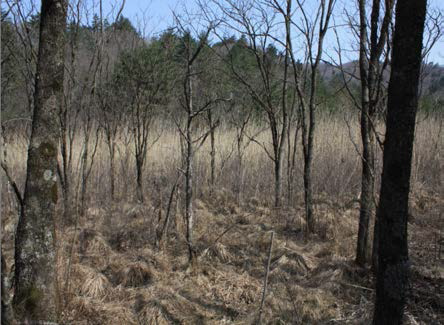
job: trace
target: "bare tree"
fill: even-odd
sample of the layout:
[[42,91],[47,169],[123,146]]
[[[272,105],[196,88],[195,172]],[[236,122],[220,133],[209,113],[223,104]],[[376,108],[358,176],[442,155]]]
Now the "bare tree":
[[[117,95],[118,93],[116,85],[112,79],[111,67],[112,63],[112,47],[104,48],[102,53],[103,66],[99,75],[98,88],[96,93],[99,110],[99,124],[104,134],[104,139],[108,149],[110,166],[109,167],[110,193],[111,200],[115,200],[115,189],[116,185],[115,176],[115,172],[116,168],[115,163],[116,154],[118,149],[117,144],[117,140],[121,126],[126,122],[125,117],[125,112],[121,109],[125,102]],[[111,40],[119,45],[123,42],[118,36],[116,32],[116,24],[122,12],[125,2],[122,1],[111,28],[105,29],[102,10],[100,10],[100,30],[105,44],[109,44]],[[127,31],[126,35],[130,42],[139,37],[133,33]],[[123,50],[119,46],[115,56],[119,56]]]
[[236,156],[236,176],[235,191],[237,198],[237,203],[240,207],[243,199],[244,177],[244,159],[245,151],[256,137],[256,135],[250,135],[247,130],[252,118],[254,110],[254,106],[246,100],[244,96],[234,95],[237,100],[233,101],[232,106],[229,111],[229,123],[235,128]]
[[60,143],[61,161],[58,165],[58,171],[63,197],[63,220],[64,224],[73,222],[72,203],[72,173],[73,151],[73,144],[77,130],[78,116],[80,111],[78,107],[74,107],[74,86],[76,82],[76,58],[78,50],[78,41],[81,17],[80,16],[81,1],[80,0],[73,4],[68,6],[68,19],[69,25],[67,33],[68,35],[68,54],[69,60],[65,61],[66,78],[65,82],[64,103],[60,108],[59,116],[60,124]]
[[359,7],[360,27],[359,34],[359,59],[361,90],[361,119],[360,121],[363,150],[361,158],[362,162],[361,194],[360,199],[360,213],[356,257],[356,262],[360,265],[364,265],[369,259],[370,255],[369,228],[374,209],[375,158],[375,127],[378,110],[383,94],[382,86],[383,84],[384,72],[388,63],[388,52],[381,64],[381,58],[384,53],[384,49],[390,50],[388,45],[394,0],[385,0],[385,12],[383,16],[382,26],[379,29],[381,0],[373,0],[370,22],[370,40],[368,34],[366,7],[366,0],[359,0]]
[[418,103],[418,88],[421,64],[424,24],[426,16],[426,0],[406,0],[397,2],[393,46],[392,65],[388,91],[387,119],[386,134],[384,145],[383,166],[380,197],[377,213],[378,226],[378,264],[376,284],[376,297],[373,324],[402,324],[408,284],[409,269],[408,242],[407,228],[408,224],[408,208],[415,121]]
[[118,84],[120,96],[124,97],[126,102],[129,122],[129,126],[132,131],[136,172],[136,195],[139,202],[144,202],[143,180],[144,170],[148,149],[159,140],[160,134],[155,133],[154,123],[159,114],[159,107],[168,101],[168,93],[170,85],[171,74],[170,65],[167,58],[170,54],[160,46],[159,42],[153,42],[148,45],[143,45],[124,54],[118,64],[116,76]]
[[[253,78],[240,69],[238,65],[234,62],[234,58],[230,51],[231,45],[223,36],[219,37],[228,54],[222,57],[229,67],[233,75],[249,94],[265,115],[271,135],[272,148],[271,152],[267,144],[254,140],[254,142],[261,146],[274,165],[274,207],[281,206],[282,171],[283,155],[288,124],[287,92],[289,61],[289,52],[286,46],[283,55],[279,54],[276,48],[272,43],[276,25],[275,16],[270,10],[271,8],[265,4],[247,0],[227,0],[222,2],[213,1],[223,17],[223,26],[241,34],[245,41],[237,43],[244,45],[244,50],[250,55],[255,68],[256,78]],[[215,17],[220,14],[206,10],[207,17]],[[284,61],[282,67],[282,58]]]
[[[370,223],[374,209],[375,163],[375,141],[376,131],[375,126],[380,107],[384,98],[384,73],[388,65],[389,52],[390,48],[390,25],[392,20],[394,1],[390,0],[385,0],[383,19],[380,27],[381,17],[381,0],[373,0],[370,18],[370,30],[368,26],[367,5],[366,0],[359,0],[359,32],[359,65],[361,89],[361,101],[355,100],[361,113],[360,122],[361,136],[363,147],[361,158],[362,162],[361,192],[360,199],[360,214],[356,258],[356,262],[360,265],[364,265],[368,262],[370,255],[370,243],[369,239]],[[349,95],[354,96],[350,90]]]
[[[296,22],[296,17],[291,8],[292,0],[287,0],[285,5],[281,5],[278,1],[273,0],[272,4],[283,17],[285,22],[286,38],[285,46],[288,50],[293,70],[294,82],[300,110],[300,117],[304,163],[304,171],[303,175],[304,183],[304,193],[307,228],[308,233],[314,232],[315,228],[313,212],[312,166],[313,156],[313,149],[316,121],[316,110],[318,103],[317,88],[318,70],[323,54],[323,47],[325,36],[329,28],[329,25],[336,0],[321,0],[315,10],[314,15],[311,15],[307,8],[304,6],[304,2],[297,0],[297,9],[300,13],[300,22]],[[296,59],[293,44],[292,33],[292,27],[301,33],[306,50],[305,65]]]
[[33,115],[32,130],[28,154],[27,171],[24,199],[24,208],[17,227],[15,261],[15,288],[14,305],[17,319],[21,321],[39,322],[57,320],[58,289],[55,271],[55,208],[57,201],[57,158],[59,133],[58,116],[59,106],[62,102],[64,67],[65,35],[67,2],[62,0],[42,0],[40,27],[40,39],[37,63],[37,71],[35,87],[35,102]]
[[[89,178],[94,164],[100,137],[101,123],[97,123],[97,109],[101,104],[101,99],[99,94],[100,86],[108,72],[107,65],[109,62],[105,49],[105,45],[109,39],[109,34],[105,33],[103,7],[102,0],[99,0],[99,15],[95,14],[93,20],[92,25],[93,29],[91,35],[94,44],[90,58],[87,72],[84,79],[79,81],[80,91],[79,106],[80,114],[83,145],[80,166],[81,170],[79,182],[80,184],[80,205],[79,214],[83,217],[86,207],[86,197]],[[122,1],[116,16],[114,24],[120,16],[125,2]]]
[[185,122],[183,126],[176,118],[175,122],[181,136],[181,141],[183,144],[182,157],[185,180],[185,208],[186,230],[186,239],[188,247],[189,259],[190,266],[195,272],[197,265],[197,254],[193,237],[193,230],[195,221],[193,207],[193,199],[194,157],[197,150],[201,147],[205,140],[211,132],[211,129],[206,131],[202,134],[196,134],[196,119],[210,110],[219,102],[224,100],[217,97],[210,98],[202,102],[196,99],[196,90],[197,76],[203,72],[198,70],[204,65],[198,63],[198,58],[208,46],[208,38],[214,27],[213,22],[205,27],[205,31],[199,35],[197,42],[192,36],[191,31],[185,27],[191,24],[184,25],[184,20],[175,14],[176,23],[181,36],[181,60],[183,64],[184,73],[182,81],[183,94],[179,99],[180,105],[185,114]]
[[121,108],[123,104],[119,98],[112,93],[113,87],[107,84],[101,86],[98,96],[101,117],[100,123],[105,136],[104,138],[108,149],[109,157],[110,198],[113,202],[116,197],[116,183],[115,176],[116,168],[115,164],[116,158],[116,154],[118,149],[117,145],[117,141],[120,129],[125,122],[124,112]]
[[[345,14],[350,30],[357,38],[359,46],[359,74],[346,68],[342,56],[343,51],[337,32],[338,52],[339,62],[336,66],[341,72],[345,88],[354,105],[360,112],[360,126],[363,151],[359,153],[362,163],[361,191],[360,200],[360,216],[357,245],[356,258],[357,264],[364,266],[369,260],[371,254],[372,256],[372,265],[375,272],[377,268],[377,230],[378,224],[375,219],[375,228],[372,254],[370,252],[370,223],[373,218],[376,200],[374,190],[375,180],[377,173],[375,162],[375,157],[378,146],[382,149],[382,141],[379,137],[376,127],[381,118],[385,116],[385,105],[387,97],[387,75],[390,68],[391,35],[393,28],[393,13],[394,1],[371,1],[357,0],[359,18],[345,10]],[[442,16],[439,12],[429,14],[427,28],[425,35],[427,39],[423,51],[423,56],[427,55],[441,35]],[[357,98],[349,83],[360,82],[360,98]],[[370,16],[366,13],[370,7]]]
[[16,67],[23,82],[21,86],[26,94],[26,111],[31,116],[34,104],[35,79],[37,56],[38,30],[39,16],[34,13],[36,9],[34,2],[25,2],[9,0],[5,2],[8,9],[8,16],[12,17],[14,32],[15,42],[10,42],[2,43],[2,47],[5,46],[9,51],[8,58],[2,58],[2,63],[4,59],[9,59],[14,62]]

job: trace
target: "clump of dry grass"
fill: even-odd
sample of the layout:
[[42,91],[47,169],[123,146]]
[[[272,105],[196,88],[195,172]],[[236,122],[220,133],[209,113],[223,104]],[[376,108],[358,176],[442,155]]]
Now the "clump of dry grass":
[[146,263],[142,262],[134,262],[125,267],[118,275],[118,282],[127,287],[136,287],[145,286],[150,284],[154,281],[154,277],[153,273],[150,268]]
[[164,308],[163,308],[153,301],[149,302],[141,301],[140,307],[136,309],[139,324],[154,325],[167,325],[171,324],[170,318],[165,314]]
[[136,317],[129,307],[125,306],[125,302],[122,301],[118,302],[107,303],[90,298],[82,297],[75,297],[70,304],[70,310],[64,315],[65,323],[71,323],[82,324],[82,320],[89,324],[99,325],[106,324],[121,324],[134,325],[138,324]]
[[114,286],[121,285],[125,287],[141,287],[149,285],[153,283],[155,279],[155,276],[151,267],[147,263],[140,261],[133,262],[129,262],[125,259],[121,259],[123,260],[113,262],[108,265],[103,271],[103,272]]
[[201,258],[204,257],[208,257],[211,259],[216,259],[220,262],[225,263],[230,262],[233,258],[232,254],[229,251],[226,246],[221,243],[217,242],[204,250],[200,256]]
[[[75,247],[78,247],[77,255],[79,261],[95,267],[100,269],[107,265],[112,257],[113,257],[114,253],[107,241],[101,233],[95,230],[89,229],[82,229],[79,233],[75,242]],[[73,243],[69,242],[69,244],[66,248]],[[74,237],[75,232],[71,233]],[[73,258],[75,259],[75,255]]]
[[295,313],[299,321],[298,323],[324,323],[336,318],[341,314],[339,312],[337,298],[328,291],[315,288],[308,288],[295,285],[290,289],[294,298],[294,304],[296,307]]
[[111,285],[106,276],[94,269],[90,267],[80,264],[75,264],[72,269],[71,278],[71,287],[74,292],[77,296],[92,298],[96,299],[98,301],[102,301],[107,298],[110,292]]

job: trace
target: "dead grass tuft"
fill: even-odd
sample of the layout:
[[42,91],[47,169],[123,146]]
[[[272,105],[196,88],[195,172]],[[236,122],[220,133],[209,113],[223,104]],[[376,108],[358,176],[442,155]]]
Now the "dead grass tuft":
[[69,323],[82,324],[83,319],[88,324],[100,325],[105,324],[123,324],[134,325],[138,324],[135,316],[131,309],[125,306],[125,302],[121,302],[105,303],[91,298],[83,297],[77,297],[70,303],[70,312],[65,316],[66,320],[65,323]]
[[298,319],[297,323],[303,324],[310,323],[310,324],[317,323],[325,323],[339,317],[340,313],[338,306],[337,298],[327,291],[315,288],[308,288],[296,285],[289,289],[292,299],[294,298],[293,305],[296,310],[294,310],[294,316]]
[[147,263],[138,261],[139,262],[133,262],[126,265],[118,264],[114,263],[109,265],[104,271],[110,280],[114,285],[122,285],[125,287],[141,287],[146,286],[153,283],[154,279],[154,275],[151,268]]
[[230,262],[233,258],[232,254],[229,251],[226,246],[218,242],[218,243],[214,244],[207,248],[202,252],[201,257],[210,257],[210,259],[216,259],[222,263],[226,263]]
[[78,264],[73,265],[72,278],[72,282],[71,287],[75,291],[77,295],[92,298],[99,300],[104,300],[108,296],[111,285],[106,276],[96,271],[97,270],[84,265]]

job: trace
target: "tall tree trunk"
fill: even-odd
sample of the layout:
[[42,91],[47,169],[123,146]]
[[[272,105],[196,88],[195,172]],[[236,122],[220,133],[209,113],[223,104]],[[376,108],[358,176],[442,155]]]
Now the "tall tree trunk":
[[143,203],[144,201],[143,188],[143,161],[140,155],[136,155],[136,191],[137,199],[139,203]]
[[[315,230],[315,223],[313,213],[313,204],[312,175],[311,171],[313,155],[313,148],[315,125],[315,109],[314,104],[309,105],[309,116],[308,127],[306,121],[302,122],[303,149],[304,155],[304,171],[303,175],[304,185],[304,195],[306,215],[307,229],[308,233],[313,233]],[[303,114],[303,120],[305,114]]]
[[65,179],[62,189],[63,195],[63,207],[64,205],[63,214],[63,223],[66,225],[71,224],[74,220],[72,216],[71,195],[71,191],[70,176],[66,175],[69,177],[64,177]]
[[42,0],[40,27],[40,37],[35,89],[35,106],[33,114],[32,131],[28,152],[27,171],[24,200],[24,208],[18,223],[15,247],[15,287],[14,306],[17,320],[33,322],[49,321],[56,322],[58,309],[58,289],[55,268],[56,263],[55,228],[55,210],[58,198],[56,177],[57,173],[57,154],[58,142],[60,134],[58,120],[59,106],[62,102],[63,89],[65,36],[67,2],[62,0]]
[[274,166],[275,186],[275,190],[274,207],[280,207],[281,205],[281,169],[282,161],[280,153],[274,160]]
[[356,261],[359,265],[364,266],[369,261],[370,255],[370,246],[369,235],[370,221],[372,217],[374,209],[374,156],[374,134],[370,124],[371,123],[369,113],[369,102],[363,102],[361,116],[361,136],[363,145],[362,162],[361,192],[360,203],[360,215],[359,222],[357,246]]
[[80,203],[80,210],[79,212],[80,216],[84,216],[85,211],[86,207],[86,201],[87,183],[88,179],[87,175],[88,171],[88,165],[89,143],[89,127],[87,126],[86,125],[87,129],[84,135],[84,149],[82,154],[81,173],[81,180]]
[[405,0],[396,2],[396,18],[393,47],[392,66],[388,92],[387,125],[383,159],[383,167],[380,198],[377,214],[379,236],[378,267],[376,285],[376,297],[373,324],[402,324],[408,284],[409,266],[407,226],[411,168],[416,113],[418,104],[418,87],[422,53],[422,43],[426,10],[426,0]]
[[1,324],[6,325],[13,324],[13,317],[11,308],[10,303],[10,299],[9,292],[7,286],[7,271],[6,262],[4,258],[3,254],[1,254]]
[[194,216],[192,203],[193,199],[193,187],[192,183],[193,173],[193,151],[192,132],[191,127],[192,119],[188,118],[186,134],[186,155],[185,186],[185,203],[186,225],[186,237],[189,253],[189,262],[192,267],[194,267],[197,261],[197,257],[195,248],[193,242],[193,232]]
[[291,204],[293,196],[293,192],[294,176],[296,160],[297,144],[298,135],[299,127],[299,119],[298,119],[293,138],[293,146],[290,138],[292,138],[290,124],[287,130],[287,200],[289,207]]
[[374,234],[372,252],[371,260],[372,266],[371,264],[373,276],[377,276],[378,262],[379,241],[379,228],[378,215],[375,216],[374,230]]
[[306,215],[307,229],[308,233],[313,233],[315,229],[313,213],[312,192],[311,168],[311,154],[306,156],[304,159],[304,173],[303,177],[304,183],[304,191],[305,211]]
[[68,134],[68,122],[67,107],[61,109],[61,140],[60,138],[61,145],[62,167],[60,175],[62,187],[63,201],[63,223],[66,225],[73,223],[71,201],[71,173],[70,154],[70,150],[68,150],[68,140],[67,142]]
[[110,165],[109,175],[110,177],[110,196],[112,201],[114,201],[115,197],[115,147],[116,145],[114,140],[111,140],[109,144]]
[[213,121],[212,110],[208,110],[207,115],[208,120],[210,129],[210,161],[210,169],[211,167],[210,174],[210,194],[213,194],[215,183],[215,172],[216,164],[215,160],[216,160],[215,139],[215,129],[216,125],[213,124]]
[[[361,137],[363,146],[362,161],[361,193],[360,206],[360,214],[358,236],[356,254],[356,260],[357,264],[363,266],[369,261],[370,253],[369,231],[370,226],[370,222],[374,214],[374,187],[375,165],[374,161],[375,153],[375,130],[373,129],[376,118],[377,106],[381,98],[381,82],[387,61],[383,65],[381,70],[380,63],[381,56],[385,56],[386,61],[388,58],[388,48],[386,54],[383,54],[389,36],[390,22],[392,21],[394,0],[387,0],[385,3],[385,11],[381,26],[379,26],[380,21],[381,0],[373,0],[372,4],[370,24],[370,38],[368,35],[368,19],[366,11],[367,5],[365,0],[359,0],[360,31],[359,32],[359,60],[361,91]],[[376,257],[372,255],[373,260]],[[373,252],[377,252],[374,248]]]
[[237,173],[236,188],[237,202],[238,206],[240,206],[242,201],[243,183],[243,158],[242,147],[243,139],[242,137],[238,137],[237,142]]

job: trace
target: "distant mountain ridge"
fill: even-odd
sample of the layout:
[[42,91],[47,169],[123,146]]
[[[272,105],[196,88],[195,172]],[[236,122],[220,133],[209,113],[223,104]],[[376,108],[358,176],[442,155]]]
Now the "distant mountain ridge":
[[[444,96],[444,66],[431,62],[430,63],[424,64],[422,68],[420,90],[422,96]],[[320,76],[324,82],[330,84],[335,81],[343,83],[343,76],[340,68],[328,63],[322,63],[319,67]],[[351,61],[344,64],[342,68],[346,74],[345,79],[353,85],[358,85],[359,83],[359,62],[357,61]],[[389,66],[384,74],[385,83],[388,83],[389,77]]]

